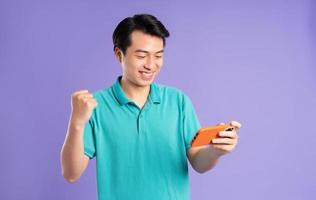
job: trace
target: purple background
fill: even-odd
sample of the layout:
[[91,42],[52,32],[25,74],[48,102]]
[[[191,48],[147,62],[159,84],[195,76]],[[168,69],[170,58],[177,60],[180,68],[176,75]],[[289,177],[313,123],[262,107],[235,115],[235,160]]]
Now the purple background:
[[65,137],[70,111],[70,96],[73,91],[81,89],[97,90],[111,85],[121,72],[120,66],[113,56],[111,36],[115,27],[120,20],[136,13],[150,13],[157,16],[170,31],[171,37],[167,39],[165,62],[161,73],[156,82],[178,87],[191,97],[203,126],[236,120],[244,124],[239,133],[240,139],[237,148],[230,154],[224,157],[215,169],[204,174],[198,174],[190,168],[191,200],[204,199],[244,199],[248,200],[275,199],[315,199],[316,173],[315,167],[316,157],[315,145],[316,141],[315,120],[316,114],[316,1],[309,0],[215,1],[202,1],[198,3],[186,3],[182,1],[59,1],[20,1],[0,0],[0,74],[1,104],[0,121],[1,125],[0,146],[1,157],[0,166],[0,199],[44,199],[49,200],[62,199],[96,199],[95,159],[91,162],[87,170],[76,184],[68,184],[61,175],[59,153]]

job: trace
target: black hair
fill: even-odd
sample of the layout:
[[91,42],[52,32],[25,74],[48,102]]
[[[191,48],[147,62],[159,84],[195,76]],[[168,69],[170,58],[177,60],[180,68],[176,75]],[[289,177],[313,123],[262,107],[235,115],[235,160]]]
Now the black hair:
[[125,54],[127,49],[131,44],[131,38],[130,36],[132,32],[138,30],[143,32],[144,33],[149,34],[153,36],[156,36],[163,39],[163,44],[165,47],[165,38],[169,37],[169,35],[170,35],[168,31],[165,27],[155,16],[147,14],[137,14],[132,17],[128,17],[123,20],[118,24],[113,33],[112,40],[113,38],[114,51],[116,47],[117,47],[122,50],[123,54]]

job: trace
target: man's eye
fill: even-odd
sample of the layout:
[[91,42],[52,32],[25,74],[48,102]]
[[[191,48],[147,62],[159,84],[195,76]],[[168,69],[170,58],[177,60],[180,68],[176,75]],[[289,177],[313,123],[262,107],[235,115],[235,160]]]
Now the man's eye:
[[145,58],[145,56],[143,56],[137,55],[138,58]]
[[156,58],[162,58],[162,56],[160,55],[156,55]]

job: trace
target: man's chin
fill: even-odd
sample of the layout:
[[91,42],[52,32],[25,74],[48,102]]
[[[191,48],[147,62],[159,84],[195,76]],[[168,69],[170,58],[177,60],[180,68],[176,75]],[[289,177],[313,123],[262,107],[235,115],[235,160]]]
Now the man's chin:
[[155,77],[154,75],[152,78],[148,79],[144,79],[141,77],[137,77],[137,83],[142,86],[148,86],[154,81]]
[[142,87],[146,87],[150,86],[150,85],[153,81],[155,79],[150,80],[146,80],[140,79],[137,81],[137,86]]
[[146,87],[151,86],[149,85],[153,82],[151,81],[140,81],[140,83],[139,81],[137,85],[140,87]]

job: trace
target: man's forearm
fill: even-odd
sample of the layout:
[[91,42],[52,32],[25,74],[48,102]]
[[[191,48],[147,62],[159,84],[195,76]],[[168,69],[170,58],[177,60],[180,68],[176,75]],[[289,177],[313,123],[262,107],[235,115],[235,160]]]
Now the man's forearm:
[[200,149],[198,151],[194,156],[192,160],[192,165],[195,170],[200,173],[205,173],[205,172],[210,170],[216,165],[219,160],[220,156],[216,154],[214,150],[211,146],[207,146]]
[[65,178],[69,181],[72,182],[79,178],[83,171],[85,166],[84,160],[83,147],[83,141],[82,137],[83,133],[83,127],[79,126],[77,126],[70,121],[69,123],[67,135],[65,139],[65,141],[61,151],[61,155],[62,173]]

